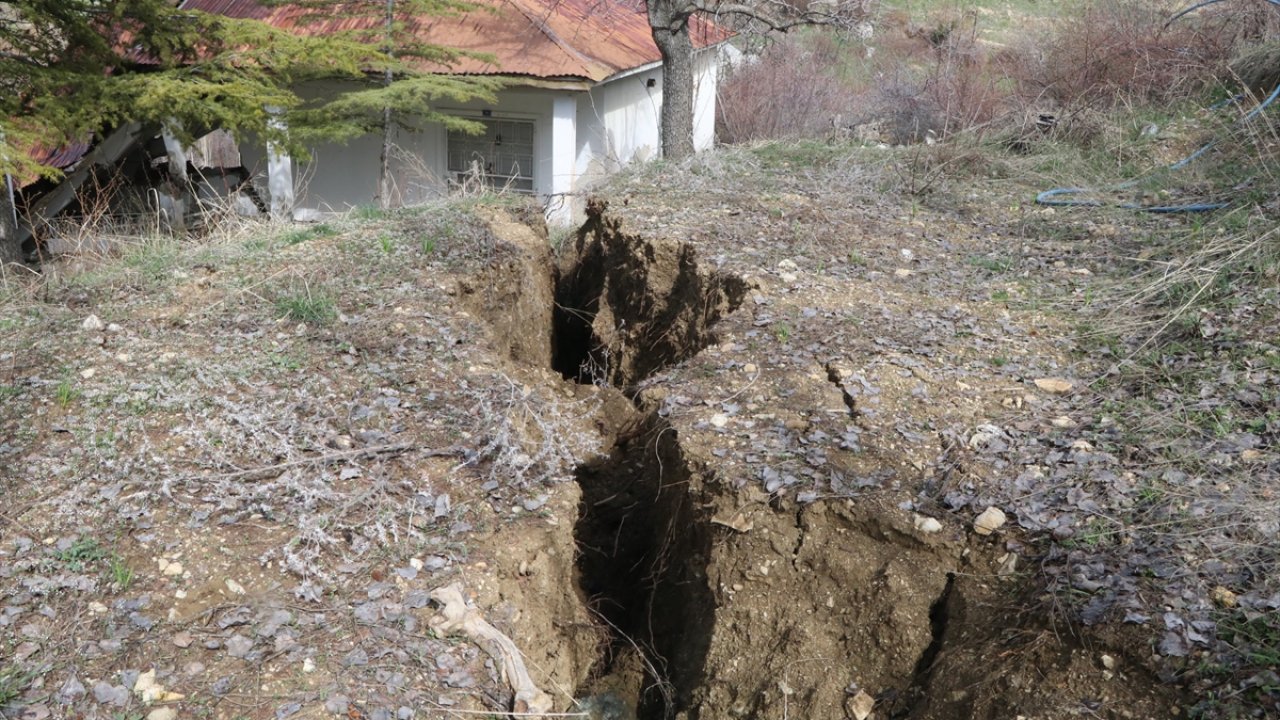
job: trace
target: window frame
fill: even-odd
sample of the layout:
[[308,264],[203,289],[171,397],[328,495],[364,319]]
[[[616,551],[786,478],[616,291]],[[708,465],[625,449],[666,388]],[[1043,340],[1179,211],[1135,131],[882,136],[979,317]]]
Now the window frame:
[[[488,187],[497,190],[508,190],[519,194],[536,195],[537,185],[535,174],[537,145],[537,123],[535,117],[516,114],[505,114],[457,111],[450,113],[457,117],[486,125],[485,135],[474,136],[446,128],[445,137],[445,166],[447,181],[451,188],[458,188],[465,184],[470,176],[471,156],[477,153],[476,147],[492,141],[488,138],[496,135],[500,146],[503,133],[497,125],[523,125],[528,127],[528,142],[516,146],[527,145],[527,156],[530,164],[527,169],[519,164],[515,165],[516,174],[502,172],[497,168],[487,168],[481,176]],[[456,167],[454,161],[454,149],[457,142],[467,145],[468,156],[463,167]],[[494,155],[490,144],[488,159]]]

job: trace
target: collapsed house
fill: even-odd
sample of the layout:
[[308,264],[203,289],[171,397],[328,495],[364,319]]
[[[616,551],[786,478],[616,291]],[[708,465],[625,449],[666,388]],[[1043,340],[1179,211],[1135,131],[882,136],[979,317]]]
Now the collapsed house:
[[34,161],[62,172],[59,179],[5,177],[6,211],[13,213],[12,223],[23,252],[30,259],[39,254],[103,248],[69,247],[67,227],[91,224],[116,224],[127,228],[152,227],[156,229],[183,230],[200,223],[211,210],[232,210],[242,215],[256,215],[269,209],[251,181],[251,172],[244,167],[236,141],[225,131],[213,131],[185,148],[165,132],[131,122],[121,128],[58,148],[35,147],[28,151]]

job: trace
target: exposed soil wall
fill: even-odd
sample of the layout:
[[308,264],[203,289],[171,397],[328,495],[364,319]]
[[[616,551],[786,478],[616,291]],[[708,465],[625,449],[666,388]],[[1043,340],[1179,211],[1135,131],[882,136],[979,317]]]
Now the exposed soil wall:
[[748,289],[748,283],[737,276],[700,267],[691,244],[650,240],[623,231],[619,222],[608,217],[602,202],[589,203],[588,218],[562,259],[556,299],[554,368],[575,381],[599,381],[625,389],[667,366],[693,356],[710,342],[714,323],[739,306]]
[[[578,706],[601,718],[712,720],[735,718],[949,718],[998,717],[1039,704],[1037,674],[1049,667],[1069,693],[1096,681],[1096,649],[1050,637],[1046,621],[1011,611],[1021,585],[1001,571],[1012,555],[998,537],[920,529],[920,518],[897,508],[888,494],[830,498],[801,503],[717,476],[715,447],[693,439],[662,412],[664,390],[647,380],[716,343],[715,324],[736,310],[752,286],[739,277],[703,267],[690,244],[629,235],[594,202],[589,219],[555,265],[539,234],[500,220],[491,225],[505,251],[470,295],[510,358],[549,379],[548,368],[602,399],[594,421],[605,449],[575,471],[580,494],[572,547],[556,555],[558,562],[572,562],[576,587],[561,598],[594,617],[597,641],[587,651],[580,641],[548,644],[558,652],[576,653]],[[1019,658],[1035,657],[1044,665],[1030,669]],[[548,577],[565,578],[563,565]]]

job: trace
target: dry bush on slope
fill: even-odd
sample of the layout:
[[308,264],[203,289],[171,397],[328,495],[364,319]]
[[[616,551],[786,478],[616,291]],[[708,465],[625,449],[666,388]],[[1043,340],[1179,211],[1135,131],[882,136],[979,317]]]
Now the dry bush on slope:
[[857,95],[838,75],[843,56],[862,46],[845,46],[828,36],[813,33],[780,39],[759,56],[746,58],[735,68],[729,71],[721,84],[717,101],[717,132],[721,141],[731,143],[818,136],[829,132],[839,117],[850,115],[856,105]]
[[877,20],[875,37],[850,40],[819,30],[785,38],[728,74],[720,89],[718,130],[724,142],[823,136],[838,128],[879,121],[881,140],[906,143],[973,130],[1023,129],[1044,113],[1080,120],[1082,111],[1165,104],[1198,95],[1225,76],[1228,61],[1240,48],[1280,22],[1280,13],[1265,3],[1235,3],[1213,6],[1171,21],[1183,5],[1159,0],[1143,0],[1132,3],[1089,2],[1045,22],[1043,31],[1020,34],[1024,40],[1007,44],[991,41],[983,14],[938,12],[910,19],[900,11],[887,12]]
[[1131,3],[1089,3],[1079,13],[1064,17],[1046,38],[1022,49],[1019,80],[1025,92],[1045,95],[1063,106],[1085,103],[1112,104],[1162,102],[1198,91],[1230,57],[1236,33],[1231,22],[1191,16],[1169,23],[1177,8],[1172,4],[1158,1]]

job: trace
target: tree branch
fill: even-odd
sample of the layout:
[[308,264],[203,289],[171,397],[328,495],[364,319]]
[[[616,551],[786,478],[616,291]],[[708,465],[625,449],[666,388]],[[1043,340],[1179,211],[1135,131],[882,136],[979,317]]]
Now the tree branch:
[[[697,11],[717,17],[731,15],[747,18],[765,25],[768,30],[782,32],[801,26],[824,25],[849,25],[865,18],[865,2],[857,1],[843,4],[835,0],[819,0],[812,2],[801,11],[788,3],[775,0],[754,4],[700,0],[693,0],[692,5]],[[771,6],[780,11],[771,13]]]

